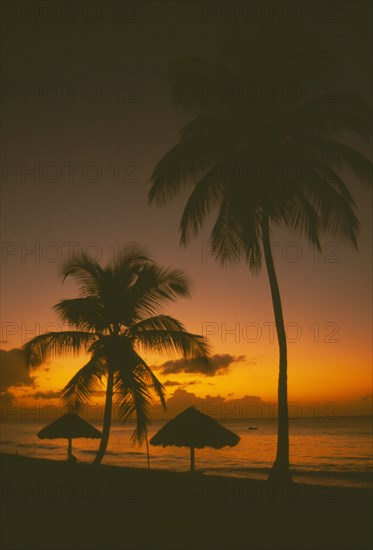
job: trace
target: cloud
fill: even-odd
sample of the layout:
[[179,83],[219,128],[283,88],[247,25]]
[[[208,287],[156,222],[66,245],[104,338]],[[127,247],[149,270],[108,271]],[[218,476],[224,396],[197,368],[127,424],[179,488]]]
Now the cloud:
[[261,363],[262,361],[262,356],[254,356],[250,358],[246,358],[246,361],[247,365],[257,365]]
[[242,362],[247,358],[243,355],[239,356],[235,356],[228,354],[216,354],[211,357],[209,366],[204,365],[197,359],[183,360],[185,359],[170,360],[157,367],[165,375],[183,372],[188,373],[196,373],[203,374],[207,376],[213,376],[219,374],[225,374],[231,366],[231,364]]
[[373,393],[371,394],[369,394],[361,397],[361,401],[367,402],[373,400]]
[[[179,388],[175,390],[172,396],[167,399],[167,416],[173,416],[188,407],[193,406],[200,408],[203,402],[203,398],[201,398],[183,388]],[[164,414],[159,403],[152,408],[156,409],[159,408],[159,410],[164,417]]]
[[200,384],[201,382],[198,380],[193,380],[184,383],[172,380],[167,380],[162,384],[166,387],[173,387],[178,386],[182,387]]
[[182,387],[176,389],[172,396],[167,399],[167,409],[166,414],[159,403],[155,404],[152,408],[151,413],[152,418],[171,418],[185,409],[192,406],[209,415],[221,420],[240,420],[250,422],[269,415],[269,409],[259,396],[253,396],[247,395],[241,398],[233,399],[227,399],[221,395],[200,397]]
[[7,392],[9,388],[19,386],[26,386],[35,387],[35,379],[29,373],[21,350],[16,348],[9,351],[4,350],[0,350],[0,389],[1,393]]
[[28,395],[36,399],[52,399],[59,398],[61,394],[61,391],[56,391],[51,390],[47,391],[38,391],[33,394]]

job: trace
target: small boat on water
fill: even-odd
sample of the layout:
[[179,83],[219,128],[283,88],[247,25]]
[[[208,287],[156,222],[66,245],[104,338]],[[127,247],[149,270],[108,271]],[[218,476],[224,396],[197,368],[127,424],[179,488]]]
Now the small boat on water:
[[249,430],[258,430],[258,427],[249,426],[248,429]]

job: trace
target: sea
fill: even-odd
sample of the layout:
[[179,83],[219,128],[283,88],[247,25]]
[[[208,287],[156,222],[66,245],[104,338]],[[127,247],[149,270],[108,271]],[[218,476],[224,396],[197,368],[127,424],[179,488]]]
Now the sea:
[[[290,424],[290,459],[294,482],[311,484],[373,488],[373,425],[371,416],[355,416],[353,417],[333,417],[330,422],[326,419],[302,418]],[[261,419],[254,424],[234,421],[222,422],[226,427],[239,435],[241,439],[237,446],[216,450],[209,448],[195,450],[196,470],[208,475],[219,475],[255,479],[265,479],[275,458],[277,434],[277,427],[274,419]],[[67,441],[62,439],[52,440],[39,440],[36,433],[47,423],[31,422],[8,422],[0,423],[0,451],[27,456],[60,460],[66,459],[67,449]],[[121,424],[116,423],[112,427],[107,451],[102,464],[130,467],[149,468],[145,442],[141,447],[131,444],[130,438],[134,428],[132,421]],[[149,445],[149,465],[151,469],[163,469],[177,471],[188,471],[190,457],[188,448],[166,447],[156,447]],[[98,445],[98,440],[82,439],[74,439],[73,444],[73,453],[80,462],[93,462]],[[165,421],[153,421],[148,428],[149,439],[164,425]],[[99,429],[101,424],[92,423]]]

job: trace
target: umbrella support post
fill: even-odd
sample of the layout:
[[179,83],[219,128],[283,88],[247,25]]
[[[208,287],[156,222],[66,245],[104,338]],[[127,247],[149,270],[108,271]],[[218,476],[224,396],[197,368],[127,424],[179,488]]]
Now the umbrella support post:
[[195,470],[195,456],[194,447],[191,446],[190,449],[190,468],[191,472],[194,472]]
[[149,470],[150,468],[150,462],[149,445],[147,431],[146,429],[145,431],[146,444],[147,456],[147,466]]
[[68,461],[70,461],[72,456],[72,438],[68,438]]
[[223,426],[211,417],[202,413],[194,407],[189,407],[168,422],[150,439],[149,444],[157,446],[167,446],[174,445],[178,447],[184,447],[186,453],[189,447],[190,453],[190,472],[192,475],[195,471],[195,449],[210,447],[219,449],[225,446],[236,446],[240,439],[239,436]]

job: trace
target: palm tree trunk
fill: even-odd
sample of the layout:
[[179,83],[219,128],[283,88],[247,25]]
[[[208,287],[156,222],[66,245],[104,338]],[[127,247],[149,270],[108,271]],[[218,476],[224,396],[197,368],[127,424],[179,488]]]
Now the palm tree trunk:
[[68,438],[68,456],[67,460],[70,461],[72,456],[72,439],[70,438]]
[[269,480],[274,481],[287,482],[291,482],[291,477],[289,465],[289,424],[288,411],[287,388],[287,347],[285,327],[284,323],[280,293],[273,260],[270,242],[269,219],[268,213],[264,212],[262,220],[262,232],[263,248],[271,292],[279,349],[279,367],[278,390],[278,433],[276,458],[269,475]]
[[193,446],[191,446],[190,449],[190,471],[193,472],[195,471],[195,451]]
[[109,437],[111,424],[112,414],[112,401],[113,395],[114,373],[114,369],[109,366],[108,371],[108,375],[107,384],[105,405],[103,423],[103,428],[102,435],[99,448],[96,456],[93,462],[95,464],[100,464],[105,454],[107,448]]
[[150,468],[150,461],[149,444],[147,430],[146,426],[145,429],[145,437],[146,443],[147,461],[147,466],[149,470]]

